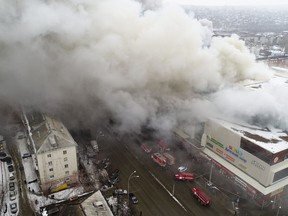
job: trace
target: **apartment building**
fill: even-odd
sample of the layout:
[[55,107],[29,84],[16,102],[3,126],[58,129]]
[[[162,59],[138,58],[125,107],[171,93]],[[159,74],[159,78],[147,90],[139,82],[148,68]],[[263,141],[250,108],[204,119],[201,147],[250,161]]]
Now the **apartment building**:
[[28,143],[34,159],[35,167],[38,172],[41,188],[44,193],[52,193],[65,188],[72,186],[78,182],[78,173],[77,150],[77,144],[72,137],[67,129],[62,122],[56,119],[40,113],[32,113],[27,115],[26,113],[25,124],[29,132]]

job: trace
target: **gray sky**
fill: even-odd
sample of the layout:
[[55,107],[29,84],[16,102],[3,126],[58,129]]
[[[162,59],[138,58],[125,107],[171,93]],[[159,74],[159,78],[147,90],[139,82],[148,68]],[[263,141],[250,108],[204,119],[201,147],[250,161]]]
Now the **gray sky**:
[[170,2],[183,5],[207,5],[216,6],[214,5],[221,6],[226,6],[230,5],[234,6],[245,5],[255,5],[259,6],[270,5],[284,5],[288,6],[288,1],[286,0],[252,0],[254,1],[248,0],[204,0],[163,0],[163,2],[168,3]]

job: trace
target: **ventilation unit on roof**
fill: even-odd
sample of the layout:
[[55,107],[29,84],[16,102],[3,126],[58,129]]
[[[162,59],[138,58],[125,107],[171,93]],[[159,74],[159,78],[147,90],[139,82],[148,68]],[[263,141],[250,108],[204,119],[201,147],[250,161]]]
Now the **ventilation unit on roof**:
[[57,147],[57,143],[56,140],[55,135],[53,136],[49,136],[49,141],[51,146],[53,147]]

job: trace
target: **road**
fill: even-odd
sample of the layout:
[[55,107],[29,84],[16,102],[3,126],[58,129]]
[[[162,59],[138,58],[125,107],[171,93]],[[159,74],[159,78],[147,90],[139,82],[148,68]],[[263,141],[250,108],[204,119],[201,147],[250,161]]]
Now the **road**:
[[[105,137],[98,141],[101,154],[108,155],[113,163],[110,168],[110,172],[116,169],[120,169],[120,181],[118,187],[126,189],[128,188],[128,179],[131,173],[135,170],[138,171],[132,176],[139,175],[139,178],[132,177],[129,182],[130,188],[130,192],[133,192],[139,200],[139,204],[134,206],[138,216],[142,211],[142,215],[159,215],[172,216],[179,215],[183,216],[204,215],[210,216],[221,215],[232,215],[225,207],[225,202],[221,199],[214,199],[210,207],[201,206],[191,194],[191,190],[193,186],[203,186],[203,179],[200,178],[194,182],[190,183],[184,182],[176,182],[173,177],[175,173],[176,167],[171,166],[169,169],[164,169],[152,161],[149,154],[145,154],[140,147],[129,137],[118,138],[114,134],[110,134],[108,131],[104,131]],[[15,166],[19,168],[21,165],[21,158],[16,150],[14,140],[6,140],[9,144],[9,148],[11,155],[13,155]],[[25,199],[20,199],[21,203],[20,205],[21,211],[20,215],[32,215],[33,213],[29,205],[27,197],[22,197]],[[81,215],[81,211],[77,211],[67,208],[66,210],[61,212],[61,214],[70,215],[69,213],[70,209],[74,215]],[[22,172],[17,168],[17,176],[21,178]],[[103,194],[106,196],[112,195],[112,190]],[[22,191],[22,196],[26,196],[25,191]],[[27,188],[19,182],[24,190]],[[174,187],[174,196],[172,196],[172,191]]]
[[[120,170],[120,182],[118,186],[127,189],[128,185],[128,177],[134,170],[138,171],[134,175],[138,175],[141,177],[130,179],[130,192],[133,192],[139,200],[139,203],[136,208],[138,212],[142,211],[142,215],[166,215],[164,216],[187,215],[205,215],[210,216],[221,215],[233,215],[232,212],[227,210],[226,201],[219,193],[219,199],[214,199],[210,207],[205,207],[199,204],[192,195],[191,192],[192,187],[199,186],[203,186],[205,182],[200,178],[194,182],[189,183],[183,182],[176,182],[173,177],[175,173],[176,167],[172,167],[168,169],[164,169],[152,161],[149,154],[143,154],[142,150],[133,140],[128,137],[117,138],[106,131],[105,134],[105,139],[102,139],[99,145],[101,152],[110,152],[112,164],[111,171],[116,168]],[[174,186],[174,190],[174,199],[171,195]]]
[[164,215],[168,216],[183,215],[191,215],[186,212],[178,203],[174,201],[172,197],[168,194],[166,190],[160,186],[158,182],[154,179],[148,169],[142,164],[126,149],[124,144],[119,141],[105,132],[105,139],[101,142],[99,142],[99,146],[102,151],[106,152],[110,152],[110,158],[112,162],[111,170],[116,169],[116,168],[120,170],[120,182],[118,186],[127,189],[128,187],[128,179],[130,174],[135,170],[138,171],[132,176],[139,175],[139,178],[130,178],[129,185],[130,190],[129,191],[134,193],[137,197],[139,201],[137,208],[138,212],[142,211],[142,215]]

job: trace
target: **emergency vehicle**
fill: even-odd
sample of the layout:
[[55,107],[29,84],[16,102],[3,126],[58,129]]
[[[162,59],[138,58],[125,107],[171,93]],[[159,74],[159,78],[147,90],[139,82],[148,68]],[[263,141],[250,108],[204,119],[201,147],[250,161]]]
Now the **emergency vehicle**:
[[141,147],[146,153],[150,153],[152,151],[152,147],[149,145],[145,143],[143,143],[142,145],[141,143]]
[[193,181],[194,179],[194,175],[191,173],[179,173],[175,174],[175,179],[177,180],[181,180],[186,181],[184,180],[189,181]]
[[163,167],[167,166],[166,165],[166,159],[162,154],[158,153],[155,153],[151,155],[151,158],[158,164]]
[[171,165],[175,164],[176,159],[174,158],[176,157],[174,157],[170,154],[168,152],[164,152],[163,155],[166,159],[167,164]]
[[196,187],[192,188],[192,192],[194,196],[198,199],[199,203],[200,201],[202,205],[208,206],[210,204],[211,200],[211,198],[203,192],[200,188],[194,188]]

